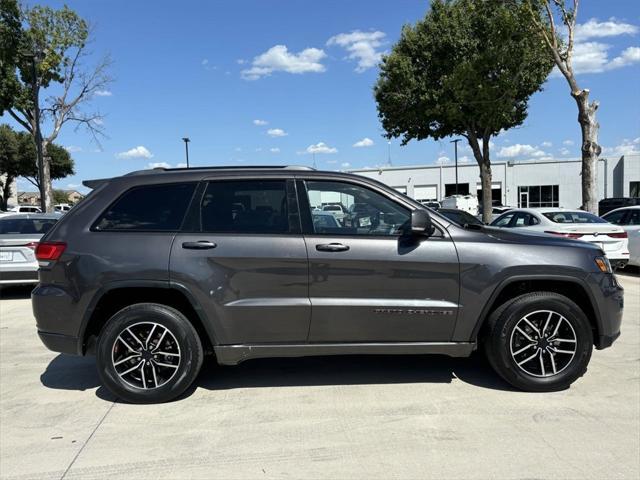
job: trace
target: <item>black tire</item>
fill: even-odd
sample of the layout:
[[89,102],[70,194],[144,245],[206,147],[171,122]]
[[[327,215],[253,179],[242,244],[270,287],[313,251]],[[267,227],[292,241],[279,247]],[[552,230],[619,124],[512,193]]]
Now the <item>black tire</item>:
[[[119,311],[109,319],[99,335],[96,352],[98,372],[103,384],[115,395],[122,400],[133,403],[159,403],[169,401],[179,396],[193,383],[199,372],[203,361],[203,348],[198,334],[187,318],[176,309],[161,304],[141,303],[129,306]],[[143,389],[141,384],[134,384],[138,380],[130,376],[126,381],[119,374],[114,363],[114,352],[127,348],[126,354],[133,351],[127,347],[117,338],[125,332],[143,329],[152,324],[157,324],[158,333],[167,329],[170,335],[165,334],[164,341],[178,353],[177,360],[163,357],[159,360],[169,363],[176,363],[176,368],[158,367],[155,362],[151,367],[150,358],[142,367],[142,381],[148,387]],[[148,368],[152,368],[153,378],[160,369],[167,374],[155,381],[158,386],[154,385]],[[135,338],[142,338],[139,349],[143,349],[144,337],[137,334]],[[136,345],[131,337],[126,338],[128,343]],[[144,353],[151,356],[151,347]],[[155,341],[162,341],[158,334]],[[148,381],[143,375],[147,371]],[[129,362],[139,361],[137,357]],[[155,340],[151,339],[151,346]]]
[[[534,292],[519,296],[508,301],[493,312],[488,321],[488,333],[484,340],[485,351],[490,364],[501,377],[516,388],[526,391],[537,392],[544,392],[564,390],[585,373],[590,359],[593,347],[593,333],[588,319],[578,305],[565,296],[551,292]],[[541,315],[534,313],[541,311],[551,311],[564,317],[573,330],[575,337],[575,352],[564,368],[556,373],[549,372],[549,357],[533,359],[548,366],[545,373],[544,366],[540,367],[541,374],[546,374],[551,376],[539,376],[520,367],[512,354],[511,344],[513,331],[520,320],[529,315]],[[537,347],[532,347],[531,352],[537,351]],[[522,353],[519,360],[528,354]],[[526,364],[523,368],[534,368]],[[552,355],[547,351],[542,353]],[[570,328],[563,324],[563,328]],[[569,347],[573,350],[573,344]]]

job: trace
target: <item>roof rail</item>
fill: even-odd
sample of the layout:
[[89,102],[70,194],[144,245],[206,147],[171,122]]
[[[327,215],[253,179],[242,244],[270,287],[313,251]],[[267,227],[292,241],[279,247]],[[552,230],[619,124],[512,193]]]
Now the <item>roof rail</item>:
[[160,167],[155,168],[152,170],[165,171],[177,171],[200,170],[230,170],[269,169],[304,170],[316,170],[311,167],[296,165],[248,165],[244,166],[213,166],[183,167],[170,168]]

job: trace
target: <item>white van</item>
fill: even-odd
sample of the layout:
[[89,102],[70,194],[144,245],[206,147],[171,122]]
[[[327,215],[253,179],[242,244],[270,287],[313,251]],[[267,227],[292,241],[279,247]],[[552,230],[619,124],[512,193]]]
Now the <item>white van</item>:
[[455,209],[464,211],[474,216],[478,215],[479,202],[476,196],[470,195],[451,195],[453,196],[446,197],[440,202],[442,208],[447,209]]

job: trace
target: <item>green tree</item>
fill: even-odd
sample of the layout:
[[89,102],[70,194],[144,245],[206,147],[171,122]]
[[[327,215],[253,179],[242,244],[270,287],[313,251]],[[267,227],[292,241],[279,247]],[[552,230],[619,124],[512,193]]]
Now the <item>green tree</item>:
[[[22,27],[16,60],[16,68],[0,72],[4,76],[0,81],[3,101],[0,105],[0,114],[7,112],[35,139],[37,164],[42,167],[36,172],[43,177],[38,183],[41,189],[42,205],[46,211],[52,211],[53,153],[49,151],[64,125],[71,123],[78,127],[85,127],[95,140],[102,132],[99,112],[87,113],[85,107],[99,90],[103,90],[111,80],[107,72],[110,62],[107,56],[91,69],[83,67],[87,55],[86,48],[90,30],[86,22],[66,6],[58,10],[42,6],[35,6],[22,12]],[[15,95],[3,86],[17,85]],[[0,0],[10,5],[11,0]],[[45,134],[42,130],[44,125],[48,130]],[[50,90],[52,95],[42,95]],[[3,30],[5,23],[3,14]]]
[[0,113],[13,105],[16,99],[19,89],[19,84],[15,76],[15,72],[17,67],[19,46],[21,41],[22,31],[20,17],[20,11],[17,0],[0,0]]
[[[38,189],[40,188],[37,164],[36,144],[32,136],[25,132],[16,132],[7,125],[0,125],[0,175],[7,175],[3,185],[3,208],[6,208],[6,201],[11,195],[10,186],[17,177],[24,177]],[[74,174],[74,162],[68,151],[62,147],[53,143],[48,145],[48,154],[50,158],[51,178],[57,180]]]
[[532,94],[539,90],[552,69],[553,63],[546,51],[544,42],[528,20],[529,12],[522,6],[510,6],[502,0],[434,0],[424,20],[403,27],[401,37],[390,53],[383,58],[379,78],[374,88],[379,117],[388,137],[402,137],[402,143],[429,138],[440,139],[451,136],[462,136],[466,138],[479,166],[482,186],[483,220],[488,223],[491,217],[491,180],[490,139],[501,131],[522,124],[527,115],[528,100]]
[[64,190],[55,189],[53,190],[54,202],[57,204],[61,204],[67,203],[69,202],[67,194]]

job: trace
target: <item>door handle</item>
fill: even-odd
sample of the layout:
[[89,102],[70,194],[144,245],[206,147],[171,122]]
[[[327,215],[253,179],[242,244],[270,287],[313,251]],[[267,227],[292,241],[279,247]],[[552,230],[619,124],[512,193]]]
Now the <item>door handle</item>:
[[331,243],[327,244],[320,244],[316,245],[316,250],[320,251],[335,252],[347,251],[351,248],[349,246],[338,243]]
[[217,244],[209,241],[202,240],[195,242],[182,242],[182,248],[187,249],[194,249],[199,250],[212,249],[217,247]]

